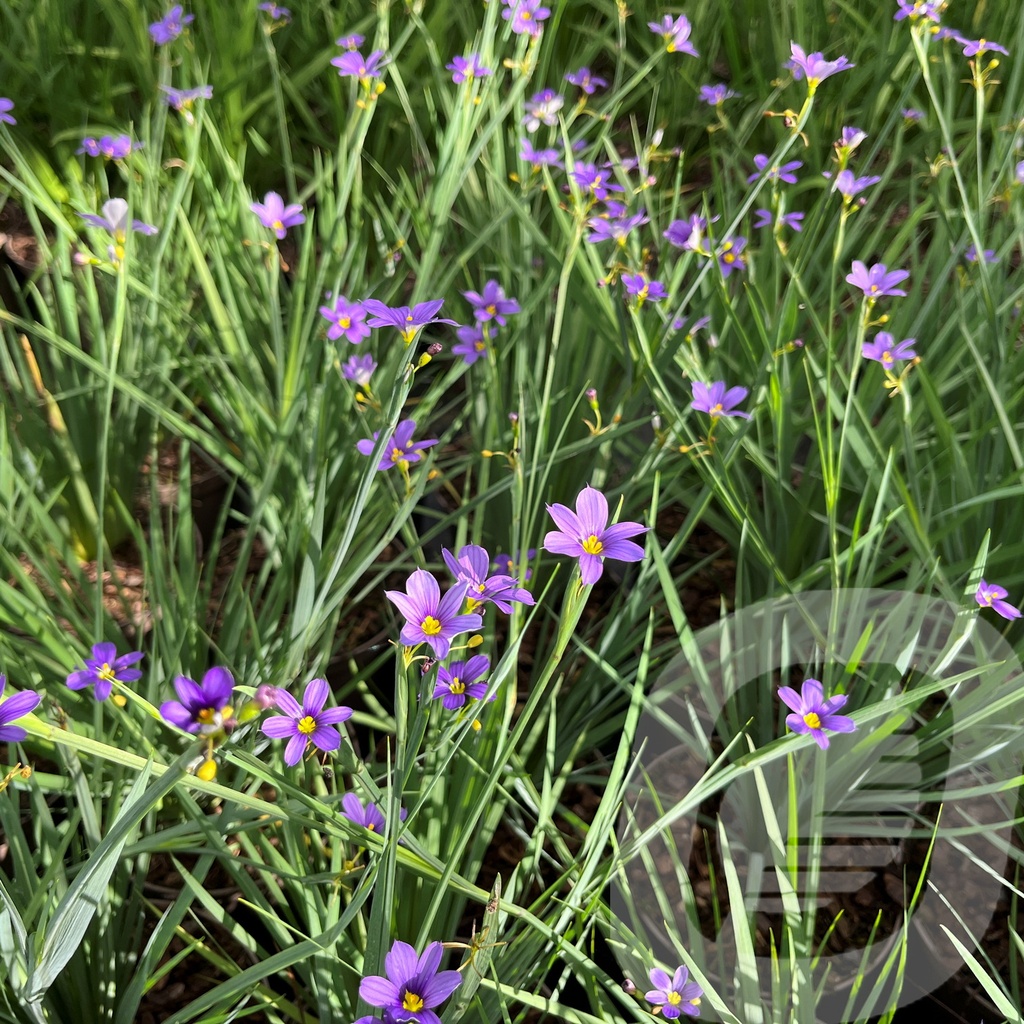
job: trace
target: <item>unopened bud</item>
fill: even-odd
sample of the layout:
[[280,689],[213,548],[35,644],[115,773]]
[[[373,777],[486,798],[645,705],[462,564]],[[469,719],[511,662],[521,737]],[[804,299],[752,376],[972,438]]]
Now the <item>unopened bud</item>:
[[471,649],[480,646],[484,641],[483,635],[475,634],[467,641],[466,647]]
[[432,356],[435,356],[439,354],[443,351],[443,346],[439,343],[434,342],[427,349],[427,353]]
[[213,781],[216,776],[217,770],[217,766],[215,761],[211,759],[206,759],[196,771],[196,777],[207,782]]
[[422,368],[429,364],[432,360],[432,356],[428,352],[424,352],[419,358],[417,364],[417,369]]
[[507,415],[509,420],[513,425],[518,424],[519,418],[519,414],[516,412],[511,412]]
[[631,995],[636,994],[637,988],[634,982],[627,977],[621,983],[622,990],[627,994]]

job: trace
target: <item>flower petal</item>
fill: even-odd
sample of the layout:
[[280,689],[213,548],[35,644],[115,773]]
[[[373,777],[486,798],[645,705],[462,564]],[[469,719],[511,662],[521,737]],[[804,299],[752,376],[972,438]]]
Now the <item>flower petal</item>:
[[582,536],[596,535],[600,536],[606,527],[608,519],[608,503],[603,493],[588,485],[577,497],[576,506],[577,515],[582,528]]
[[558,503],[546,506],[559,531],[571,537],[578,538],[587,536],[582,524],[576,514],[564,505]]
[[302,710],[303,714],[316,718],[323,708],[330,693],[330,689],[326,680],[322,678],[312,679],[307,685],[303,699]]

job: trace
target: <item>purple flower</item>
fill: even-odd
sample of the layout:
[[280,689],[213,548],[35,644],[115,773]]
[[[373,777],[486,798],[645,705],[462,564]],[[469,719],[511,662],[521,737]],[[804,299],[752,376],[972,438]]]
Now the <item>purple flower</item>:
[[[386,819],[376,804],[369,800],[365,806],[353,792],[347,792],[342,799],[342,816],[354,824],[361,826],[372,832],[384,833],[386,825]],[[403,822],[407,815],[407,810],[401,807],[399,817]]]
[[91,137],[85,137],[76,153],[80,154],[85,153],[93,157],[102,156],[107,159],[122,159],[126,157],[134,150],[142,147],[142,143],[133,143],[128,135],[123,134],[116,136],[104,135],[98,139]]
[[172,42],[180,36],[186,26],[194,20],[194,14],[183,15],[183,9],[180,4],[172,7],[162,19],[149,25],[149,32],[153,41],[157,45],[162,45]]
[[358,50],[365,40],[364,36],[358,33],[354,33],[349,35],[340,37],[336,40],[336,44],[344,49],[352,51]]
[[371,78],[380,77],[383,68],[388,62],[383,59],[385,51],[381,50],[374,50],[366,59],[357,51],[350,50],[338,57],[332,59],[330,63],[337,68],[340,77],[357,77],[362,85],[368,86]]
[[467,57],[455,56],[452,61],[446,65],[447,69],[453,72],[452,77],[454,83],[460,84],[467,80],[491,76],[493,70],[482,65],[478,54],[472,53]]
[[727,99],[735,97],[739,95],[722,83],[701,85],[699,92],[700,99],[709,105],[716,107],[722,105]]
[[[969,263],[979,263],[979,257],[975,246],[972,242],[968,247],[964,255],[965,260]],[[999,260],[993,249],[984,249],[980,258],[986,263],[994,263]]]
[[472,291],[462,292],[463,296],[473,305],[474,318],[479,322],[486,322],[494,319],[501,327],[506,325],[505,315],[512,315],[520,312],[519,303],[513,298],[506,298],[504,290],[496,280],[489,280],[485,283],[482,294]]
[[[516,568],[519,564],[521,552],[517,552],[515,556],[510,554],[500,553],[495,556],[493,564],[496,569],[505,574],[515,578]],[[536,556],[536,549],[531,548],[526,551],[526,558],[528,562]],[[528,567],[523,580],[527,582],[532,578],[532,571]]]
[[1019,161],[1015,167],[1015,179],[1018,184],[1024,184],[1024,161]]
[[1001,45],[990,40],[983,39],[975,40],[971,40],[959,35],[953,35],[957,42],[964,46],[963,55],[969,57],[980,56],[987,52],[997,52],[1007,56],[1009,51]]
[[334,726],[349,719],[353,713],[352,709],[342,706],[324,709],[330,692],[327,681],[321,678],[311,680],[306,686],[301,707],[294,697],[286,691],[279,692],[276,707],[285,714],[266,719],[260,728],[263,733],[273,739],[288,739],[284,754],[285,765],[292,766],[298,763],[310,743],[322,751],[329,752],[338,749],[341,744],[341,736]]
[[764,154],[757,154],[754,158],[754,163],[757,168],[756,172],[748,176],[747,183],[752,182],[763,176],[770,180],[778,180],[788,183],[797,183],[797,178],[792,172],[803,166],[802,161],[791,161],[783,165],[769,167],[769,157]]
[[471,365],[487,353],[487,344],[483,334],[483,329],[476,325],[468,325],[457,328],[456,333],[459,340],[451,349],[453,355],[462,356],[467,366]]
[[250,208],[252,212],[256,213],[263,226],[272,229],[279,240],[285,238],[288,227],[300,225],[306,221],[300,204],[290,204],[286,206],[281,196],[277,193],[272,191],[265,195],[263,203],[253,203]]
[[883,331],[878,333],[872,341],[863,343],[862,348],[862,357],[880,362],[886,370],[891,370],[897,361],[916,358],[917,354],[913,349],[916,339],[908,337],[896,344],[893,336],[889,333]]
[[540,22],[550,17],[550,9],[541,6],[541,0],[502,0],[507,6],[502,12],[502,19],[512,21],[511,28],[514,34],[528,34],[534,37],[539,35],[542,27]]
[[466,583],[458,583],[448,590],[442,598],[437,580],[426,570],[415,570],[406,582],[406,592],[385,590],[385,595],[407,619],[399,637],[405,646],[412,647],[425,643],[431,647],[436,658],[443,659],[448,656],[452,639],[463,633],[479,629],[482,625],[482,616],[477,613],[460,613],[468,589]]
[[[14,743],[23,741],[27,734],[23,728],[9,724],[34,711],[41,701],[41,694],[31,690],[25,690],[12,695],[0,704],[0,742]],[[2,695],[7,683],[6,675],[0,673],[0,695]]]
[[0,97],[0,123],[6,123],[12,125],[17,124],[16,120],[9,112],[14,109],[14,102],[8,98]]
[[751,414],[735,409],[736,405],[745,400],[749,392],[745,387],[735,386],[727,390],[724,381],[715,382],[709,385],[695,381],[690,384],[693,398],[691,405],[692,410],[709,414],[713,420],[722,417],[740,417],[751,420]]
[[213,94],[212,85],[205,84],[189,89],[179,89],[163,85],[158,86],[166,95],[166,103],[180,113],[188,113],[195,101],[199,99],[211,99]]
[[440,666],[432,698],[442,698],[443,706],[448,710],[458,710],[466,704],[468,699],[480,700],[484,698],[487,690],[487,683],[478,681],[490,668],[489,658],[477,654],[466,661],[453,662],[450,666]]
[[582,162],[577,164],[570,176],[578,185],[582,191],[597,200],[606,200],[610,191],[623,192],[624,188],[611,180],[612,176],[611,168],[598,168],[595,163]]
[[174,687],[180,701],[167,701],[160,706],[160,714],[169,723],[191,733],[201,733],[206,735],[217,731],[234,722],[234,714],[231,702],[234,683],[231,673],[226,668],[214,667],[205,672],[201,685],[187,677],[179,676],[174,678]]
[[975,595],[976,600],[979,606],[992,608],[999,615],[1009,620],[1014,620],[1021,617],[1021,611],[1004,600],[1008,595],[1007,590],[1000,586],[986,583],[985,579],[981,579]]
[[899,8],[893,19],[899,21],[909,17],[913,20],[920,18],[925,18],[934,22],[939,23],[942,0],[897,0]]
[[523,138],[521,142],[520,159],[530,163],[534,172],[538,171],[543,166],[552,166],[560,168],[565,168],[555,148],[535,149],[529,139]]
[[370,354],[360,356],[351,356],[344,365],[341,371],[344,378],[362,387],[368,384],[373,373],[378,366]]
[[742,253],[746,243],[746,238],[741,235],[734,238],[726,239],[719,248],[717,252],[717,258],[724,279],[728,278],[733,271],[745,269],[746,260]]
[[352,344],[357,344],[370,335],[370,328],[365,324],[366,310],[360,302],[351,302],[342,294],[335,298],[330,306],[326,305],[319,307],[319,312],[331,325],[327,332],[328,340],[336,340],[343,336]]
[[654,301],[659,301],[668,297],[668,293],[662,284],[655,280],[650,280],[642,273],[636,274],[623,274],[621,278],[628,294],[636,297],[638,306],[647,300]]
[[[410,418],[400,422],[386,447],[377,471],[383,471],[398,465],[415,463],[421,460],[420,452],[438,443],[437,439],[413,442],[412,436],[416,428],[416,422]],[[357,450],[364,455],[371,455],[379,436],[379,432],[374,432],[372,439],[364,439],[357,442]]]
[[856,177],[850,170],[844,169],[837,174],[833,183],[833,191],[838,191],[846,201],[850,201],[858,194],[867,188],[879,182],[882,178],[873,175],[869,176]]
[[[701,330],[708,327],[710,323],[710,316],[705,316],[696,320],[689,329],[684,337],[685,341],[692,343],[696,334]],[[685,327],[688,318],[684,317],[674,321],[672,325],[673,330],[680,331]]]
[[915,123],[919,122],[924,118],[924,114],[922,111],[915,108],[901,108],[901,114],[907,123]]
[[414,947],[397,939],[385,959],[386,976],[369,976],[360,981],[359,997],[372,1006],[383,1008],[385,1020],[394,1024],[440,1024],[440,1018],[434,1011],[463,981],[458,971],[438,971],[443,953],[441,942],[430,943],[418,959]]
[[525,104],[526,115],[522,120],[528,132],[533,133],[538,129],[541,123],[551,126],[558,124],[558,113],[564,104],[564,97],[557,93],[552,89],[548,88],[536,93]]
[[[700,215],[694,214],[687,219],[672,221],[663,235],[671,244],[688,251],[699,251],[702,246],[703,235],[708,226],[708,221]],[[719,218],[712,218],[712,223]]]
[[866,297],[872,302],[879,297],[887,295],[898,296],[905,296],[907,291],[894,287],[910,277],[909,272],[901,270],[888,272],[884,264],[874,264],[869,270],[863,262],[856,260],[852,264],[853,270],[846,278],[847,282],[861,289]]
[[846,126],[842,130],[840,139],[835,142],[835,147],[848,155],[858,148],[861,143],[867,138],[867,133],[857,128]]
[[797,43],[791,42],[791,59],[787,62],[783,66],[791,69],[795,80],[807,79],[809,92],[813,94],[819,84],[827,78],[835,74],[855,67],[845,56],[841,56],[834,61],[825,61],[821,52],[815,52],[808,55]]
[[686,16],[682,15],[674,19],[669,15],[665,15],[661,22],[648,22],[648,26],[652,32],[661,36],[666,42],[667,53],[682,52],[696,57],[700,54],[689,41],[691,26]]
[[598,87],[604,88],[607,87],[607,81],[601,77],[593,75],[589,67],[583,66],[579,70],[565,74],[565,80],[579,87],[588,95],[593,95]]
[[816,679],[808,679],[803,682],[799,695],[794,689],[784,686],[779,688],[779,697],[794,713],[787,716],[786,723],[791,730],[800,734],[811,734],[818,745],[823,750],[828,748],[830,742],[824,733],[825,729],[841,733],[851,733],[855,731],[855,723],[848,717],[836,714],[847,702],[848,696],[840,695],[824,700],[822,684]]
[[561,504],[547,505],[547,511],[559,529],[546,533],[542,547],[550,553],[568,555],[579,559],[582,584],[593,585],[602,575],[604,557],[633,563],[643,558],[643,547],[627,538],[647,532],[647,528],[636,522],[625,522],[607,526],[609,512],[607,500],[601,492],[588,485],[576,498],[576,512]]
[[408,306],[389,307],[379,300],[368,299],[363,301],[363,307],[373,317],[366,323],[371,327],[393,327],[397,329],[407,344],[410,344],[420,329],[429,324],[443,323],[455,326],[460,326],[451,319],[438,318],[437,314],[443,305],[444,299],[433,300],[417,304],[411,310]]
[[511,575],[490,573],[491,561],[486,550],[478,545],[465,545],[459,551],[457,557],[445,548],[441,550],[446,565],[457,581],[467,585],[467,606],[470,611],[479,604],[490,602],[495,604],[506,615],[512,612],[512,601],[530,606],[534,605],[534,598],[528,591],[518,586],[518,581]]
[[257,9],[268,14],[271,19],[284,21],[285,22],[290,21],[291,17],[291,13],[289,9],[278,5],[272,2],[263,2],[258,5]]
[[[127,202],[119,197],[107,201],[102,208],[102,214],[78,214],[82,219],[92,226],[107,230],[113,238],[113,244],[108,247],[108,254],[111,261],[118,265],[124,256],[124,247],[129,227]],[[158,229],[154,226],[138,220],[131,220],[130,225],[131,230],[147,235],[157,234]]]
[[94,684],[94,696],[97,701],[104,701],[109,696],[114,682],[124,683],[133,682],[142,677],[142,671],[128,667],[143,659],[143,653],[137,651],[118,657],[115,645],[110,642],[102,642],[92,646],[92,657],[85,659],[86,669],[77,670],[69,674],[66,681],[69,688],[73,690],[79,690]]
[[[626,246],[629,234],[635,227],[650,222],[645,210],[641,210],[631,216],[619,216],[613,217],[602,214],[589,219],[587,223],[592,230],[585,240],[589,243],[596,243],[609,240],[614,240],[621,246]],[[608,200],[605,205],[610,207],[614,204],[616,208],[623,205]]]
[[[797,232],[802,231],[802,221],[805,216],[803,212],[783,213],[779,218],[781,224]],[[761,208],[756,210],[755,209],[756,219],[753,224],[753,228],[763,228],[771,225],[773,221],[773,216],[770,210]]]
[[697,1017],[703,991],[697,983],[688,981],[688,968],[680,965],[671,977],[661,968],[650,969],[649,977],[654,989],[645,994],[646,1001],[656,1007],[661,1007],[661,1017],[672,1020],[677,1019],[682,1014]]

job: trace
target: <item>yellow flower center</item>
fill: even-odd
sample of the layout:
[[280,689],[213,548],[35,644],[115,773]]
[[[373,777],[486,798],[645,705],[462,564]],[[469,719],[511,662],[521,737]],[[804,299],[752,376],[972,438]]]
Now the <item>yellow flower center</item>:
[[603,544],[596,535],[592,534],[581,544],[584,552],[591,555],[599,555],[603,549]]
[[888,351],[884,351],[882,354],[882,359],[883,363],[892,362],[892,354]]
[[808,712],[803,719],[806,725],[813,730],[818,730],[822,728],[820,717],[816,712]]
[[465,693],[466,687],[458,676],[452,678],[449,687],[450,692],[455,695],[460,695]]
[[477,352],[484,352],[486,349],[486,344],[483,340],[475,342],[474,346]]
[[520,16],[523,21],[528,21],[532,19],[532,15],[530,11],[526,10],[520,11]]
[[344,329],[349,329],[351,325],[351,318],[346,316],[339,318],[339,325]]
[[994,598],[991,592],[986,591],[981,595],[986,605],[991,606],[993,602]]
[[406,322],[408,323],[412,323],[414,318],[413,317],[411,313],[406,317]]
[[730,252],[726,252],[722,257],[724,262],[728,264],[732,264],[736,258],[734,254]]
[[417,326],[406,330],[400,331],[400,333],[407,345],[411,343],[415,336],[419,328]]
[[314,717],[307,715],[298,721],[297,726],[298,732],[304,735],[309,736],[316,730],[317,724]]
[[391,458],[392,462],[397,462],[402,461],[406,453],[404,449],[396,447],[394,447],[391,452]]
[[677,1006],[681,1004],[682,1000],[681,994],[674,990],[667,993],[667,1000],[670,1005]]
[[878,290],[878,286],[872,283],[869,287],[869,291],[873,294],[877,292]]
[[368,824],[367,823],[366,828],[370,831],[375,831],[375,823],[372,822]]
[[283,222],[279,219],[273,221],[271,227],[276,231],[285,229],[284,228]]
[[116,681],[116,675],[115,671],[108,663],[104,663],[97,673],[97,677],[101,680],[108,681]]
[[723,407],[722,403],[718,403],[711,409],[711,416],[717,416],[723,413]]
[[440,634],[441,630],[441,624],[438,619],[433,616],[429,615],[421,622],[421,629],[424,634],[428,636],[435,636]]
[[410,1012],[417,1013],[424,1008],[424,1001],[422,997],[408,990],[403,997],[402,1004],[403,1008]]
[[490,304],[485,307],[487,313],[493,315],[496,313],[496,307],[494,304]]

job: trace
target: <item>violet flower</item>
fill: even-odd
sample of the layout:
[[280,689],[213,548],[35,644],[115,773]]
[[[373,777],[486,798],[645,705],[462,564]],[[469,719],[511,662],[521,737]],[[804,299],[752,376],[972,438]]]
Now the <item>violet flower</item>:
[[694,381],[691,385],[693,400],[690,407],[695,411],[709,414],[713,421],[721,417],[740,417],[751,420],[752,414],[734,408],[749,395],[748,389],[738,385],[728,389],[723,381],[706,384]]
[[810,734],[822,750],[828,749],[829,741],[823,730],[850,734],[856,730],[855,722],[848,717],[836,714],[848,701],[848,695],[837,695],[824,701],[822,684],[816,679],[806,679],[802,685],[800,694],[788,686],[780,687],[778,692],[781,699],[794,713],[788,715],[786,719],[787,727],[799,734]]
[[673,19],[671,15],[665,15],[661,22],[648,22],[648,26],[652,32],[662,37],[666,43],[666,49],[668,53],[679,52],[698,57],[699,53],[689,41],[691,30],[690,23],[685,14]]
[[757,154],[752,158],[757,170],[746,179],[749,184],[762,176],[770,180],[777,180],[788,183],[797,183],[797,178],[792,172],[803,166],[802,161],[792,161],[780,166],[776,165],[769,168],[769,157],[764,154]]
[[672,976],[660,968],[651,969],[649,973],[650,982],[655,988],[645,994],[646,1001],[655,1007],[655,1014],[660,1007],[660,1015],[667,1020],[677,1019],[682,1014],[696,1017],[699,1013],[699,1007],[704,990],[695,982],[688,981],[688,968],[680,965]]
[[1007,56],[1010,52],[1001,45],[990,40],[983,39],[975,40],[971,40],[959,35],[952,36],[960,44],[964,46],[963,55],[968,57],[981,56],[988,52],[997,52]]
[[593,95],[598,87],[605,88],[608,84],[606,80],[592,73],[589,67],[584,66],[574,72],[566,73],[564,77],[566,81],[581,88],[586,95]]
[[1022,612],[1005,600],[1008,595],[1007,590],[1000,586],[988,583],[981,578],[975,596],[978,606],[990,608],[1002,617],[1011,621],[1021,617]]
[[102,642],[92,646],[92,657],[85,659],[86,668],[74,671],[67,676],[66,685],[73,690],[80,690],[90,685],[94,685],[94,696],[97,701],[105,701],[110,694],[114,682],[123,683],[133,682],[142,677],[142,671],[129,667],[145,657],[142,652],[136,651],[118,657],[115,644],[111,642]]
[[263,226],[273,230],[276,236],[280,240],[285,238],[288,228],[299,225],[306,221],[300,204],[290,204],[286,206],[282,198],[278,193],[271,191],[265,195],[263,203],[253,203],[250,208],[258,217]]
[[612,181],[612,170],[607,168],[598,168],[596,164],[587,162],[581,162],[576,165],[570,176],[584,193],[589,195],[596,200],[604,200],[608,198],[609,192],[624,192],[624,187]]
[[410,344],[421,328],[427,325],[442,323],[454,326],[459,326],[456,321],[438,317],[437,314],[443,305],[444,299],[432,300],[419,303],[411,309],[407,306],[391,307],[376,299],[367,299],[361,304],[372,317],[367,323],[371,328],[392,327],[398,330],[407,345]]
[[349,719],[353,713],[351,708],[343,706],[324,708],[330,692],[326,679],[318,678],[310,681],[306,686],[301,707],[294,697],[286,691],[281,691],[278,695],[276,707],[285,714],[265,719],[260,730],[271,739],[288,739],[284,754],[285,765],[294,766],[301,759],[309,744],[325,752],[335,751],[341,744],[341,735],[335,726]]
[[[368,801],[365,806],[356,794],[349,792],[342,797],[342,816],[354,824],[365,828],[369,831],[381,834],[385,831],[386,825],[385,816],[374,802]],[[399,814],[400,820],[404,821],[407,815],[407,809],[401,808]]]
[[279,20],[287,23],[291,18],[291,12],[288,8],[282,7],[273,2],[264,2],[257,5],[257,9],[266,13],[272,20]]
[[855,67],[844,55],[833,61],[825,61],[821,52],[807,54],[796,42],[791,42],[791,59],[782,66],[791,69],[795,80],[807,79],[809,93],[813,94],[820,83],[830,76]]
[[[782,214],[778,219],[781,224],[797,232],[802,232],[802,221],[805,215],[803,212],[796,211]],[[755,211],[756,218],[753,224],[754,229],[771,226],[774,220],[771,210],[760,208]]]
[[465,706],[469,699],[478,700],[485,698],[487,690],[487,683],[478,680],[490,669],[490,661],[486,656],[476,655],[465,661],[457,661],[448,666],[440,666],[432,697],[436,699],[440,698],[444,707],[452,712]]
[[717,259],[723,278],[728,278],[733,271],[743,271],[746,266],[746,260],[742,253],[746,244],[746,239],[743,235],[729,239],[725,239],[717,251]]
[[628,294],[636,297],[638,308],[645,301],[659,301],[669,296],[663,284],[655,280],[650,280],[642,273],[636,274],[622,274],[621,279]]
[[444,948],[440,942],[430,943],[418,959],[414,947],[397,939],[385,959],[386,976],[370,976],[361,980],[358,996],[370,1005],[384,1009],[384,1019],[391,1024],[440,1024],[440,1017],[434,1011],[462,982],[461,974],[453,970],[438,972]]
[[384,59],[385,50],[374,50],[366,59],[357,51],[349,51],[331,60],[330,63],[337,68],[339,77],[356,77],[365,88],[369,86],[370,79],[380,77],[384,66],[389,62]]
[[160,708],[160,714],[167,722],[193,734],[200,733],[207,735],[234,724],[234,713],[231,702],[234,685],[233,677],[226,668],[214,667],[205,672],[201,685],[188,677],[176,676],[173,684],[179,700],[164,702]]
[[519,314],[520,308],[516,299],[506,297],[503,289],[496,280],[488,280],[485,284],[481,294],[474,291],[463,291],[463,296],[473,305],[474,318],[479,322],[487,322],[493,319],[501,326],[506,326],[505,315]]
[[336,45],[344,49],[352,51],[358,50],[360,46],[364,43],[365,39],[363,35],[356,33],[339,37],[336,41]]
[[523,119],[523,123],[529,133],[536,132],[541,123],[554,127],[558,122],[558,113],[564,105],[564,97],[557,93],[552,89],[548,88],[536,93],[525,104],[526,115]]
[[914,123],[918,123],[924,119],[924,112],[915,108],[901,108],[901,114],[907,124]]
[[157,45],[162,45],[172,42],[182,34],[184,27],[194,20],[194,14],[183,15],[183,6],[179,4],[172,7],[160,20],[149,25],[149,32],[153,41]]
[[916,358],[917,354],[913,347],[917,339],[906,338],[896,344],[893,335],[887,332],[879,331],[871,342],[863,342],[862,347],[862,356],[870,360],[880,362],[887,371],[892,370],[896,362]]
[[93,157],[103,157],[107,159],[122,159],[126,157],[134,150],[143,147],[141,142],[133,143],[128,135],[123,134],[116,136],[104,135],[98,139],[91,137],[85,137],[76,153],[80,154],[84,153]]
[[[673,220],[662,235],[673,245],[688,251],[700,251],[702,247],[703,237],[708,225],[708,221],[700,215],[694,214],[684,220]],[[714,217],[712,223],[719,218]]]
[[4,97],[0,97],[0,123],[14,125],[18,122],[10,113],[14,108],[14,103],[11,99]]
[[473,53],[465,57],[456,55],[446,68],[452,72],[453,83],[460,84],[467,81],[492,75],[492,69],[486,67],[481,64],[479,54]]
[[[21,727],[10,724],[35,710],[41,701],[41,695],[35,691],[25,690],[12,695],[0,703],[0,742],[15,743],[23,741],[28,733]],[[5,674],[0,673],[0,696],[5,689],[7,680]]]
[[588,485],[577,495],[575,512],[560,503],[545,507],[559,529],[546,533],[542,547],[550,553],[568,555],[579,559],[581,582],[585,585],[592,585],[602,576],[604,558],[633,562],[643,559],[643,548],[628,538],[647,532],[648,528],[638,523],[629,521],[607,526],[609,512],[607,500],[601,492]]
[[[980,262],[977,250],[973,243],[968,246],[964,254],[965,260],[969,263],[976,263]],[[983,249],[981,256],[981,261],[989,264],[998,262],[998,258],[993,249]]]
[[592,230],[585,240],[589,243],[596,243],[609,240],[614,240],[621,246],[625,246],[628,240],[628,236],[634,228],[650,222],[645,210],[641,210],[636,214],[629,216],[609,217],[603,214],[589,219],[587,224]]
[[704,102],[711,106],[717,107],[722,105],[727,99],[736,97],[738,94],[729,88],[723,83],[718,83],[714,84],[708,84],[700,86],[699,93],[699,98]]
[[943,0],[897,0],[898,8],[893,20],[899,21],[908,18],[915,20],[922,18],[938,23],[940,19],[940,14]]
[[[112,235],[118,245],[123,245],[127,235],[128,227],[128,204],[124,199],[116,198],[108,200],[103,206],[101,214],[78,214],[84,221],[92,226],[105,229]],[[158,228],[139,220],[131,220],[131,230],[146,235],[152,235],[158,233]]]
[[874,263],[869,270],[864,263],[854,259],[852,272],[845,278],[847,282],[863,291],[866,298],[873,303],[877,298],[888,295],[893,296],[906,296],[906,291],[895,287],[910,276],[908,271],[898,270],[887,272],[886,265]]
[[483,329],[476,325],[468,325],[457,328],[456,333],[459,340],[451,349],[453,355],[462,356],[466,365],[472,365],[480,358],[486,355],[487,349],[487,344],[483,334]]
[[[421,460],[420,452],[438,443],[437,439],[412,442],[412,436],[416,428],[416,422],[410,418],[399,423],[387,445],[378,467],[378,471],[385,471],[397,465],[403,467]],[[362,455],[371,455],[380,436],[380,432],[373,432],[373,439],[363,439],[357,442],[356,448]]]
[[519,158],[531,164],[534,173],[538,172],[542,166],[551,166],[564,169],[564,164],[559,158],[558,151],[553,148],[535,149],[529,139],[522,138]]
[[191,124],[191,108],[197,99],[212,99],[213,90],[211,85],[205,84],[189,89],[179,89],[163,85],[158,86],[165,93],[167,104],[180,113],[185,114]]
[[840,139],[834,143],[835,148],[841,152],[844,156],[849,156],[867,137],[867,133],[855,127],[847,126],[842,129]]
[[349,301],[345,295],[339,295],[333,299],[331,305],[319,306],[319,313],[331,324],[327,332],[328,339],[333,341],[343,336],[352,344],[357,344],[370,335],[371,331],[364,321],[367,314],[362,303]]
[[438,581],[426,570],[416,570],[408,578],[405,591],[385,591],[385,595],[407,619],[399,637],[405,646],[414,647],[424,643],[431,647],[436,658],[443,659],[448,656],[452,640],[458,635],[481,628],[483,621],[479,613],[460,613],[468,588],[466,584],[458,583],[441,596]]
[[845,201],[850,202],[859,193],[881,181],[881,177],[873,175],[857,177],[848,169],[844,169],[835,176],[832,191],[838,191],[843,197]]
[[512,614],[512,601],[531,606],[535,603],[532,595],[526,590],[518,586],[518,580],[511,575],[491,573],[491,561],[486,550],[479,545],[465,545],[459,551],[457,557],[442,547],[442,555],[446,565],[457,581],[467,585],[467,610],[473,610],[478,604],[492,602],[505,614]]
[[541,6],[542,0],[503,0],[507,7],[502,10],[502,18],[507,21],[512,20],[511,29],[514,34],[527,34],[535,38],[540,34],[542,27],[540,23],[550,17],[550,9]]
[[366,386],[369,382],[373,373],[378,366],[370,354],[360,356],[351,356],[342,367],[341,371],[344,378],[360,386]]
[[[514,578],[516,577],[516,569],[519,564],[521,552],[516,552],[515,556],[510,554],[502,553],[496,554],[492,565],[501,572]],[[527,563],[536,556],[536,549],[531,548],[526,551],[526,557]],[[532,571],[527,567],[524,577],[524,582],[528,582],[532,576]]]

